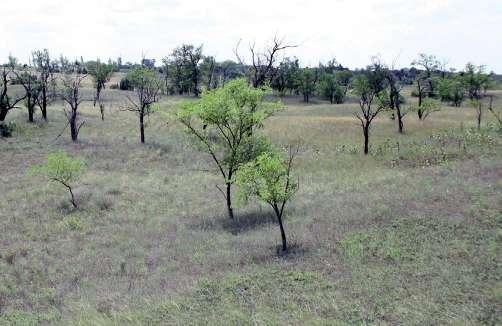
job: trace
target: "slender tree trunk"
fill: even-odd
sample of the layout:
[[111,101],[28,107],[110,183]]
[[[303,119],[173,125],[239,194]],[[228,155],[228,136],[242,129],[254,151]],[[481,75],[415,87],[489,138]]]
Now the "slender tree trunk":
[[232,206],[231,195],[231,183],[229,182],[227,182],[226,187],[226,201],[228,213],[229,218],[233,220],[234,219],[234,215]]
[[76,203],[74,195],[71,187],[68,186],[69,191],[71,196],[71,202],[74,207],[74,208],[78,208]]
[[47,120],[47,91],[45,86],[43,86],[42,89],[42,102],[41,111],[42,117],[46,122]]
[[369,151],[369,125],[365,125],[363,128],[364,140],[364,154],[367,155]]
[[283,224],[282,217],[282,212],[276,207],[274,207],[274,212],[275,210],[276,215],[279,225],[281,234],[282,244],[282,250],[283,252],[287,251],[287,243],[286,236]]
[[31,103],[28,103],[28,120],[30,123],[34,123],[34,107],[32,107]]
[[77,142],[78,138],[77,118],[77,113],[76,109],[72,109],[71,113],[70,122],[69,120],[71,134],[71,138],[73,142]]
[[481,102],[479,100],[477,111],[478,109],[477,116],[477,129],[480,130],[481,128],[482,112]]
[[144,112],[143,109],[140,113],[139,117],[140,129],[140,139],[141,143],[145,143],[144,126]]
[[3,123],[5,120],[6,116],[8,112],[8,110],[4,109],[0,109],[0,123]]
[[396,110],[396,114],[398,119],[398,129],[399,133],[403,133],[404,124],[403,123],[403,116],[401,115],[400,104],[398,103],[397,102],[395,106]]

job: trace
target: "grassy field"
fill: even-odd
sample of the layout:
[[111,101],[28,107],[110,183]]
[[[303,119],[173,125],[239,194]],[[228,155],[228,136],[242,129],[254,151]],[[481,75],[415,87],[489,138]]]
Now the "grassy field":
[[[352,115],[358,104],[330,105],[322,102],[305,105],[296,98],[284,98],[287,108],[267,121],[265,131],[278,146],[301,140],[304,146],[294,168],[300,179],[300,191],[287,209],[285,225],[292,249],[286,256],[277,254],[281,236],[268,207],[255,204],[236,208],[236,221],[227,221],[223,199],[214,185],[222,182],[208,157],[194,150],[179,124],[151,115],[146,130],[146,145],[139,145],[138,120],[132,113],[119,111],[121,91],[104,90],[107,107],[105,121],[101,121],[98,110],[85,103],[81,117],[86,121],[77,144],[72,144],[67,130],[58,138],[65,124],[61,103],[50,107],[48,123],[27,124],[24,110],[12,112],[8,119],[18,122],[12,138],[0,139],[0,324],[120,325],[191,324],[253,325],[302,324],[458,325],[501,324],[502,293],[500,248],[502,237],[502,138],[486,112],[482,131],[474,130],[474,109],[445,107],[422,123],[411,113],[405,118],[405,135],[399,135],[387,112],[374,122],[371,139],[371,156],[361,154],[362,132]],[[81,208],[72,211],[66,190],[28,173],[31,166],[42,163],[48,154],[62,149],[87,161],[87,169],[75,191]],[[178,98],[163,99],[161,109],[172,111]]]

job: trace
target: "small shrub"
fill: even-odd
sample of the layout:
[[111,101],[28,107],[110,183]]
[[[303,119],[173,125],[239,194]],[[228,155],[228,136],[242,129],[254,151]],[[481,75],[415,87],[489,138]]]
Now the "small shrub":
[[50,181],[59,183],[66,187],[71,195],[71,202],[75,209],[77,206],[72,189],[72,183],[77,181],[85,165],[82,160],[69,157],[66,153],[62,152],[57,153],[51,154],[47,157],[47,163],[45,164],[33,167],[31,171],[32,175],[43,175]]
[[0,136],[3,137],[11,137],[17,126],[15,122],[11,121],[12,122],[4,123],[0,123]]

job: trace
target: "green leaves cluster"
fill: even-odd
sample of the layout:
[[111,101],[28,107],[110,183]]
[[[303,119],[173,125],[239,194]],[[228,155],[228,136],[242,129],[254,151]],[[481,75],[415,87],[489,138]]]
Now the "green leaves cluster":
[[64,152],[59,152],[48,155],[46,163],[38,166],[33,167],[31,171],[32,175],[42,175],[52,181],[60,182],[60,183],[68,185],[73,182],[77,181],[82,172],[85,167],[85,164],[82,160],[70,157]]
[[241,201],[246,202],[253,196],[269,204],[273,207],[278,206],[283,202],[288,202],[298,189],[298,183],[294,180],[290,174],[290,170],[291,166],[284,159],[280,152],[274,151],[270,151],[261,154],[254,160],[243,165],[239,170],[236,177],[236,183],[239,187],[239,197]]
[[280,104],[275,102],[268,102],[263,99],[267,93],[267,89],[256,89],[249,86],[245,80],[239,79],[227,83],[224,87],[208,91],[203,94],[201,100],[196,102],[185,102],[181,104],[178,113],[178,119],[186,126],[188,131],[203,145],[204,150],[211,154],[223,175],[228,179],[237,169],[239,165],[248,161],[268,147],[268,141],[262,137],[255,134],[254,130],[262,127],[264,120],[280,109]]

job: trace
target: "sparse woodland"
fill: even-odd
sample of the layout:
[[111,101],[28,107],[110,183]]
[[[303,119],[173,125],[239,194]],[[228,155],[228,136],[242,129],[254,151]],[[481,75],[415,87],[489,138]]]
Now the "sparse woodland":
[[240,324],[441,324],[494,325],[500,323],[500,214],[502,207],[502,94],[501,77],[469,62],[461,72],[449,69],[433,55],[420,53],[408,68],[395,68],[375,56],[364,69],[349,69],[335,59],[306,68],[292,54],[299,45],[275,37],[270,44],[236,44],[233,60],[218,61],[199,44],[181,44],[159,62],[144,57],[137,63],[112,60],[57,57],[45,49],[35,50],[26,64],[11,56],[0,67],[0,325],[74,324],[79,325]]

